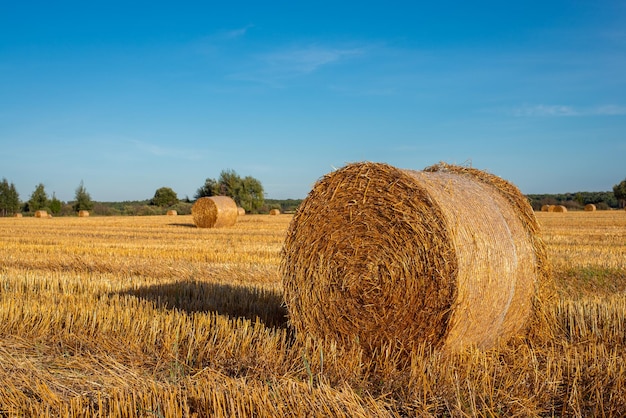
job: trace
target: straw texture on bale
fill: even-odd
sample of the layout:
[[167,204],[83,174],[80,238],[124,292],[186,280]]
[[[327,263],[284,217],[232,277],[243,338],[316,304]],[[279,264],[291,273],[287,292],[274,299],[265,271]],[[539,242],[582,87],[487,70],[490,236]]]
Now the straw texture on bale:
[[199,198],[192,207],[192,216],[195,226],[202,228],[212,228],[227,227],[235,225],[238,215],[237,205],[233,199],[227,196],[212,196]]
[[585,211],[596,211],[597,209],[595,205],[593,204],[586,204],[584,208]]
[[421,171],[403,170],[381,163],[354,163],[321,178],[300,206],[290,224],[282,251],[281,270],[289,319],[298,332],[345,343],[357,342],[368,352],[391,346],[405,351],[422,342],[455,350],[470,346],[487,348],[522,331],[530,314],[538,280],[546,273],[546,252],[532,208],[516,187],[501,178],[478,170],[441,163]]
[[166,214],[168,216],[176,216],[178,215],[176,210],[168,210]]
[[48,215],[47,211],[43,210],[37,210],[35,213],[35,217],[38,218],[48,218]]
[[269,213],[271,215],[279,215],[281,213],[279,209],[273,208],[275,209],[271,209]]
[[89,217],[90,215],[89,211],[85,210],[81,210],[78,212],[78,216],[81,217]]
[[562,205],[556,205],[552,206],[550,211],[553,212],[557,212],[561,213],[566,212],[568,211],[566,207]]

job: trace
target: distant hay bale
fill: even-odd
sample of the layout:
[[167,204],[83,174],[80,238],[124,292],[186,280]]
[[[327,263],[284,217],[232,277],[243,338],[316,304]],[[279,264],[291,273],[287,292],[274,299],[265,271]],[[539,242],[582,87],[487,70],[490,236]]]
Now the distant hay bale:
[[551,212],[554,212],[563,213],[568,211],[566,207],[562,205],[555,205],[550,209],[552,209]]
[[21,218],[23,217],[22,213],[16,213],[12,216],[17,218]]
[[245,215],[246,213],[245,209],[242,207],[238,207],[238,215],[241,216]]
[[381,163],[355,163],[328,174],[318,181],[298,209],[290,224],[281,254],[280,267],[289,319],[297,332],[349,344],[357,340],[366,353],[372,353],[384,346],[408,351],[418,343],[424,342],[454,350],[469,346],[488,348],[523,331],[530,316],[538,282],[548,275],[545,246],[539,235],[539,226],[528,201],[514,185],[498,177],[478,170],[441,163],[421,171],[403,170]]
[[48,215],[47,211],[43,210],[37,210],[35,213],[35,217],[38,218],[48,218]]
[[551,208],[554,205],[544,205],[541,207],[541,211],[544,212],[549,212]]
[[176,210],[168,210],[166,214],[168,216],[177,216],[178,214]]
[[269,212],[270,215],[279,215],[281,213],[280,210],[275,208],[276,209],[271,209]]
[[81,210],[78,212],[78,216],[81,217],[89,217],[90,215],[89,211],[85,210]]
[[209,197],[203,197],[197,200],[193,205],[191,210],[194,223],[198,228],[212,228],[227,227],[235,225],[238,215],[237,205],[233,199],[227,196],[213,196]]
[[586,204],[584,208],[585,211],[596,211],[597,209],[595,205],[593,204]]

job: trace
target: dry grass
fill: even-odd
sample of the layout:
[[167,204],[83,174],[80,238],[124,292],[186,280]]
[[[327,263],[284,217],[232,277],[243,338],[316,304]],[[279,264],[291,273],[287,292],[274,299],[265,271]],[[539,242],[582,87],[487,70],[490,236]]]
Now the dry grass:
[[292,216],[246,216],[230,229],[196,229],[191,216],[143,217],[54,218],[44,224],[32,218],[0,218],[0,416],[82,417],[307,416],[381,417],[462,416],[623,416],[626,412],[626,219],[624,211],[537,213],[558,287],[558,297],[542,307],[527,336],[487,351],[469,349],[454,355],[444,354],[422,344],[415,347],[409,359],[396,358],[384,347],[368,361],[358,349],[348,349],[312,339],[297,340],[286,323],[279,272],[280,250]]

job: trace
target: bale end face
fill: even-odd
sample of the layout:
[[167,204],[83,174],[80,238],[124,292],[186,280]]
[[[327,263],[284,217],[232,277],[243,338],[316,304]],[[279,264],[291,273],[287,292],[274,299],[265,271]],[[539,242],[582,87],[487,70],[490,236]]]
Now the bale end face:
[[228,227],[233,226],[237,222],[238,214],[237,206],[234,200],[227,196],[212,196],[210,197],[203,197],[197,200],[192,207],[192,217],[195,225],[200,228],[211,228]]

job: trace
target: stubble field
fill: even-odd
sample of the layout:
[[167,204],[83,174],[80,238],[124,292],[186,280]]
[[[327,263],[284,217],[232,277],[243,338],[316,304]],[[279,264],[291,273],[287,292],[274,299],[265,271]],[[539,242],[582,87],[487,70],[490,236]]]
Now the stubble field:
[[55,218],[0,218],[0,416],[200,417],[421,416],[618,416],[626,415],[626,211],[536,213],[548,248],[557,294],[540,305],[527,334],[491,351],[468,350],[457,354],[445,354],[426,346],[417,346],[411,356],[398,358],[383,350],[372,360],[364,359],[357,349],[337,347],[330,341],[315,341],[293,332],[286,320],[279,269],[280,251],[291,216],[245,215],[232,229],[196,229],[190,216]]

